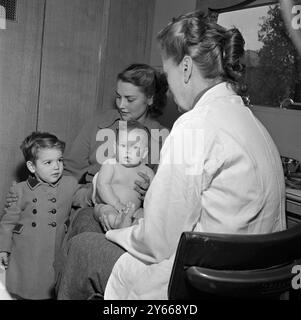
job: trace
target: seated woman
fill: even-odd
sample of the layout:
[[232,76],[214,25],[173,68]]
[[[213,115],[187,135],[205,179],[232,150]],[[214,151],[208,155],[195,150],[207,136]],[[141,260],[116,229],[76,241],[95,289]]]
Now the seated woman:
[[[109,230],[106,234],[88,233],[79,234],[71,240],[67,260],[59,286],[58,299],[86,299],[98,296],[107,299],[166,299],[169,280],[176,250],[180,236],[183,231],[193,231],[238,234],[250,234],[269,233],[285,229],[285,191],[283,171],[278,151],[268,132],[245,105],[239,94],[239,80],[244,73],[240,60],[244,53],[244,40],[236,27],[228,30],[207,20],[202,13],[196,12],[181,16],[170,23],[158,35],[164,71],[167,75],[169,87],[179,108],[185,112],[176,122],[162,149],[159,168],[146,194],[144,205],[144,217],[140,219],[138,224],[130,225],[132,210],[123,216],[128,222],[128,228]],[[102,223],[107,224],[106,219],[102,218]]]
[[[163,109],[166,104],[166,95],[168,87],[165,75],[145,64],[132,64],[117,75],[116,100],[116,110],[110,110],[103,114],[98,115],[86,123],[72,145],[64,160],[65,166],[65,173],[75,176],[80,182],[85,183],[90,187],[93,177],[100,169],[103,162],[112,156],[114,151],[113,146],[119,125],[119,120],[135,120],[149,129],[151,136],[151,149],[148,164],[152,168],[156,168],[159,162],[159,153],[163,142],[169,132],[155,118],[162,114]],[[102,232],[99,222],[93,218],[93,207],[78,212],[73,218],[71,227],[68,232],[67,239],[71,238],[75,235],[85,231]],[[142,201],[150,182],[149,177],[140,171],[139,177],[136,181],[135,189],[141,196]]]

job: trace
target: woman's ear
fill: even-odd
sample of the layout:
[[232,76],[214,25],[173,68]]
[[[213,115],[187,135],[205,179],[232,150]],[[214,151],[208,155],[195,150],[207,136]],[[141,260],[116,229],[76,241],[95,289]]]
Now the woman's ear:
[[35,166],[33,162],[32,161],[28,161],[27,160],[26,165],[28,169],[31,173],[35,173]]
[[147,105],[150,106],[153,104],[153,96],[152,96],[148,98],[147,99]]
[[187,55],[183,57],[182,63],[184,78],[184,83],[186,84],[188,83],[192,73],[192,66],[193,68],[192,58],[189,56]]

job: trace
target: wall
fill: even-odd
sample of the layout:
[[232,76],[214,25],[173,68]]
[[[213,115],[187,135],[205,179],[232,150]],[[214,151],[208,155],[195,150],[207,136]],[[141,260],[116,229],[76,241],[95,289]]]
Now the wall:
[[39,82],[41,55],[43,24],[45,0],[34,0],[26,1],[18,1],[16,22],[6,21],[6,29],[0,30],[0,152],[0,207],[1,205],[0,217],[2,211],[4,198],[8,187],[13,179],[20,175],[23,161],[19,147],[21,142],[28,133],[35,130],[37,121],[37,115],[39,95]]
[[52,0],[46,2],[43,39],[41,72],[38,120],[38,129],[42,131],[49,131],[56,134],[68,143],[75,137],[82,123],[96,111],[96,102],[97,82],[100,66],[98,57],[101,40],[104,1],[94,0]]
[[196,6],[196,0],[185,0],[187,1],[179,0],[157,0],[155,8],[154,21],[152,33],[151,48],[150,63],[154,66],[161,66],[161,60],[159,51],[157,45],[156,36],[159,31],[163,28],[170,22],[173,17],[178,17],[179,15],[187,13],[195,10]]
[[109,11],[110,15],[108,19],[107,28],[106,48],[102,50],[102,61],[105,62],[102,67],[103,77],[102,87],[100,89],[98,100],[98,106],[103,110],[113,108],[113,98],[115,95],[116,80],[117,74],[130,64],[136,62],[145,63],[149,63],[152,31],[155,6],[156,0],[111,0]]
[[289,110],[277,108],[272,108],[259,106],[255,106],[250,108],[258,119],[263,123],[270,133],[276,144],[278,148],[281,155],[294,158],[301,161],[301,111],[297,110]]

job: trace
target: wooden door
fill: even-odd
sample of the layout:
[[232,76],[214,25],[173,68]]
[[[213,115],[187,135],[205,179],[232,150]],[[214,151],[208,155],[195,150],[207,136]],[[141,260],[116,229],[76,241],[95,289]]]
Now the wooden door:
[[102,75],[98,95],[98,106],[99,110],[103,110],[112,108],[114,104],[113,99],[115,91],[117,74],[121,71],[128,65],[135,62],[146,63],[150,63],[150,55],[152,31],[155,6],[155,0],[110,0],[108,12],[109,16],[107,27],[106,48],[102,55]]
[[96,102],[98,82],[98,75],[100,71],[100,65],[99,52],[101,48],[103,10],[104,0],[52,0],[46,2],[45,26],[42,53],[42,59],[38,124],[38,129],[42,131],[49,131],[57,135],[66,142],[70,144],[87,118],[91,117],[96,108]]

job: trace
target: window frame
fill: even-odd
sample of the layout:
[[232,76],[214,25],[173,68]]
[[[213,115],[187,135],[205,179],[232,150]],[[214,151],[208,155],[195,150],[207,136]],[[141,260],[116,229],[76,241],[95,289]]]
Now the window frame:
[[[279,0],[245,0],[244,1],[240,0],[234,1],[236,0],[231,0],[223,1],[223,5],[215,0],[197,0],[197,4],[196,9],[202,10],[206,12],[210,18],[210,20],[217,23],[219,15],[220,14],[229,12],[233,12],[241,10],[246,9],[256,8],[264,6],[274,5],[278,4],[280,6],[281,4]],[[263,104],[255,104],[253,105],[267,107],[278,108],[293,109],[301,112],[301,101],[293,101],[290,97],[286,97],[279,103],[279,107],[275,106],[271,106]],[[296,45],[293,41],[293,43],[296,48]]]

